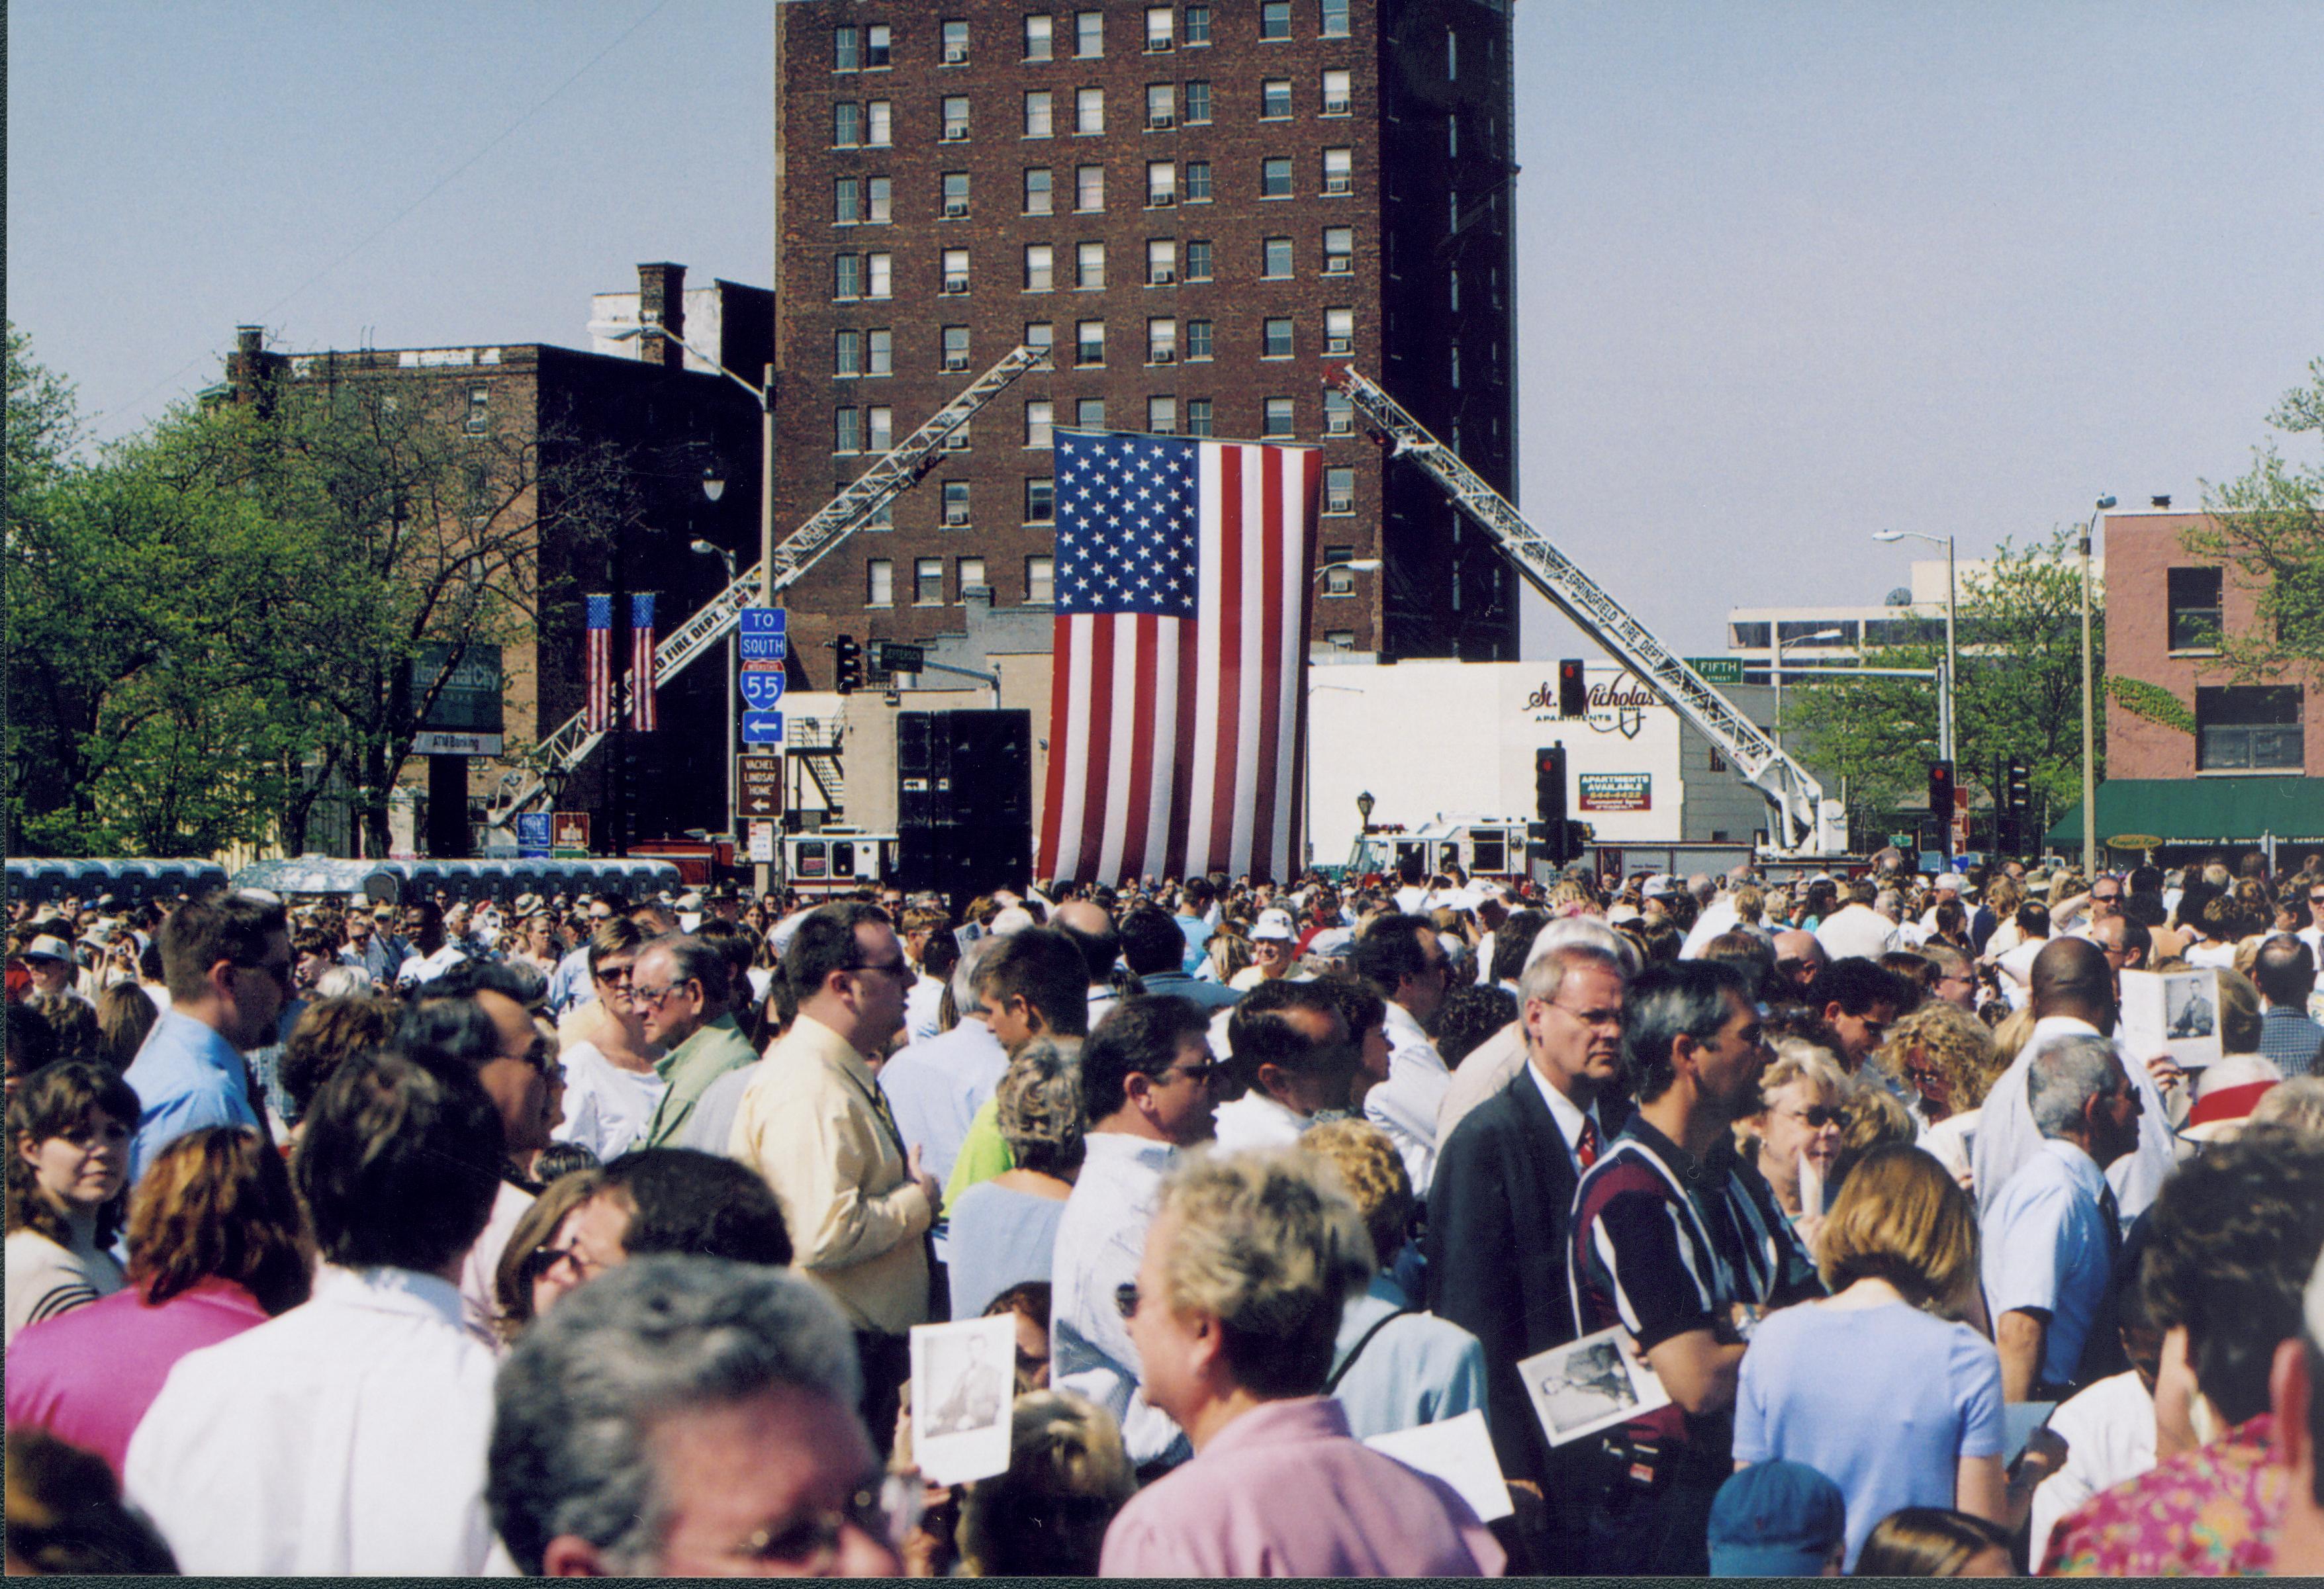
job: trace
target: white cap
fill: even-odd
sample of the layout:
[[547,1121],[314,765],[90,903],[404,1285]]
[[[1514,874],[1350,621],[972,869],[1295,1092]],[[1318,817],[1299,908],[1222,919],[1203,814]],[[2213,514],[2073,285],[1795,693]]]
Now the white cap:
[[988,931],[997,936],[1006,936],[1034,928],[1038,924],[1031,914],[1020,905],[1012,905],[996,914],[989,924]]
[[1282,909],[1269,908],[1259,913],[1251,933],[1253,940],[1295,941],[1297,935],[1291,915]]

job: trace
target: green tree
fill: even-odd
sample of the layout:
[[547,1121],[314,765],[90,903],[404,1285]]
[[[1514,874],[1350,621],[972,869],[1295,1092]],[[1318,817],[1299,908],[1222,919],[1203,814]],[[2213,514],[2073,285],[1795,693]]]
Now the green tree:
[[[2223,484],[2205,483],[2204,504],[2212,523],[2187,533],[2184,541],[2193,554],[2222,559],[2255,600],[2257,621],[2248,631],[2218,637],[2222,657],[2245,679],[2277,678],[2288,671],[2324,677],[2324,454],[2304,464],[2288,462],[2272,437],[2255,449],[2254,465],[2244,475]],[[2267,418],[2271,427],[2287,436],[2324,439],[2324,357],[2310,363],[2307,383],[2288,392]]]

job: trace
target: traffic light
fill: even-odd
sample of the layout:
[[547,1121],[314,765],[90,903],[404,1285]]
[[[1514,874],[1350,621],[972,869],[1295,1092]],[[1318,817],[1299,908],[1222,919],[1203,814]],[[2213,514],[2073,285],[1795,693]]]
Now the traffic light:
[[1956,808],[1954,765],[1949,761],[1939,760],[1929,763],[1928,789],[1930,809],[1937,828],[1937,847],[1949,861],[1952,853],[1953,820]]
[[834,640],[835,658],[835,690],[843,694],[852,693],[862,684],[862,659],[860,645],[852,635],[842,633]]
[[1566,818],[1566,753],[1562,744],[1537,749],[1536,758],[1536,819],[1552,826],[1552,841]]
[[1526,857],[1528,861],[1551,861],[1553,858],[1549,825],[1539,821],[1527,823]]
[[1588,709],[1582,659],[1568,658],[1559,663],[1559,712],[1561,718],[1569,720],[1587,718]]
[[2031,817],[2030,765],[2023,758],[2012,758],[2007,762],[2005,772],[2000,817],[1997,824],[2002,840],[1996,847],[2010,853],[2022,853],[2025,848],[2024,840],[2026,826]]

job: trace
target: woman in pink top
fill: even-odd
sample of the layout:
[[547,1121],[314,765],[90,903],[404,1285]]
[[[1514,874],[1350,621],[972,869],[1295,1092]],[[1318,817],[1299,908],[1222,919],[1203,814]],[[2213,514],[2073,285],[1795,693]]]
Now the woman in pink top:
[[129,1214],[129,1287],[106,1298],[24,1330],[6,1354],[5,1418],[9,1430],[35,1426],[102,1456],[119,1474],[132,1434],[173,1366],[187,1353],[223,1341],[307,1300],[310,1279],[299,1209],[281,1157],[254,1130],[214,1126],[180,1136],[151,1162],[132,1193]]
[[1195,1456],[1131,1499],[1107,1531],[1101,1575],[1164,1577],[1498,1575],[1504,1551],[1452,1488],[1352,1439],[1341,1404],[1323,1393],[1346,1301],[1374,1269],[1370,1237],[1334,1169],[1294,1149],[1195,1156],[1173,1172],[1146,1239],[1139,1278],[1119,1299],[1139,1355],[1145,1397],[1186,1431]]

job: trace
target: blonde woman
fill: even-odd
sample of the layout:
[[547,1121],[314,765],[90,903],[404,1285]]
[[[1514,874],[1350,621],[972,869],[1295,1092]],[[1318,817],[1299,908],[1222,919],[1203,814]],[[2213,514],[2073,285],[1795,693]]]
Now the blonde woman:
[[1904,1084],[1913,1096],[1912,1111],[1922,1129],[1917,1144],[1943,1162],[1966,1190],[1972,1189],[1971,1144],[1985,1095],[2000,1073],[1994,1033],[1974,1015],[1941,1000],[1931,1000],[1892,1025],[1873,1062]]
[[1775,1043],[1775,1059],[1762,1072],[1759,1111],[1736,1124],[1738,1152],[1766,1180],[1804,1248],[1812,1252],[1826,1208],[1825,1189],[1836,1188],[1849,1117],[1849,1079],[1829,1051],[1799,1038],[1784,1038]]

